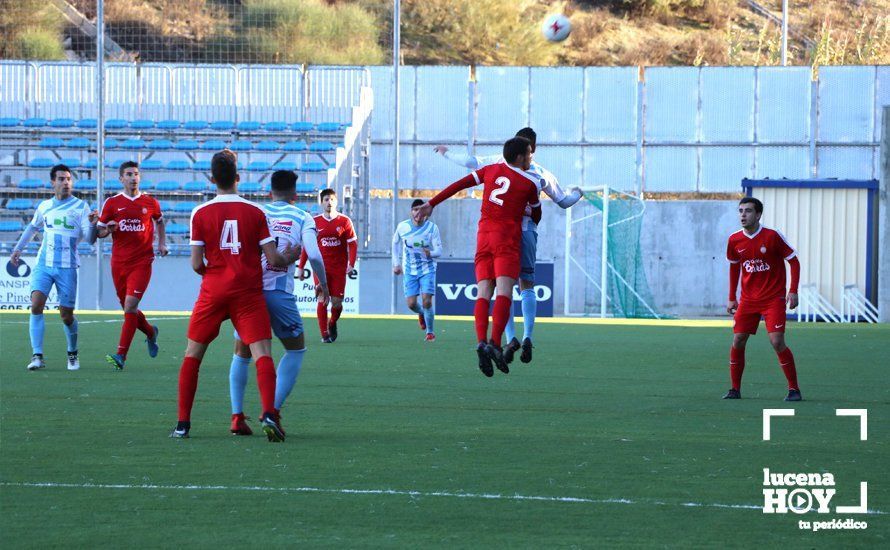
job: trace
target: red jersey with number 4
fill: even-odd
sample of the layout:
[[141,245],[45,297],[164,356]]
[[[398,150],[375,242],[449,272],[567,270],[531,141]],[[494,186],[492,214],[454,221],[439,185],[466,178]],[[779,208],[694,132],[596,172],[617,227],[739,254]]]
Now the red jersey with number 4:
[[775,230],[761,226],[753,235],[749,235],[742,229],[729,236],[727,251],[727,259],[732,263],[741,263],[741,293],[740,302],[760,305],[779,298],[785,299],[786,289],[786,276],[785,261],[796,257],[796,252],[781,233]]
[[323,214],[313,217],[316,225],[318,242],[326,272],[345,272],[349,262],[348,243],[353,242],[357,239],[351,219],[343,214],[339,214],[335,218],[328,220]]
[[199,206],[192,211],[190,225],[190,245],[203,245],[206,261],[206,269],[201,286],[201,292],[213,296],[227,296],[262,291],[263,282],[262,278],[261,245],[275,240],[270,236],[265,214],[259,206],[236,195],[221,195]]
[[104,201],[98,224],[101,228],[113,221],[117,223],[117,228],[112,234],[113,243],[111,260],[115,263],[124,264],[149,261],[153,261],[154,255],[153,241],[154,237],[154,222],[160,220],[162,216],[160,205],[156,199],[144,193],[140,193],[133,197],[120,193]]

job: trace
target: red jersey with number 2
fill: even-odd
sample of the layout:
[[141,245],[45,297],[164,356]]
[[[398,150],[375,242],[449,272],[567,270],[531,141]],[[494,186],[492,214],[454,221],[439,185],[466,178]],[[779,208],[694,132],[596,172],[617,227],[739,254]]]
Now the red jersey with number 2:
[[262,278],[261,245],[275,240],[270,236],[265,214],[259,206],[236,195],[220,195],[212,200],[198,206],[192,211],[191,220],[190,245],[204,245],[204,255],[206,259],[206,269],[201,286],[201,293],[219,297],[262,291],[263,282]]
[[483,196],[479,226],[479,232],[515,230],[518,238],[521,233],[521,223],[526,211],[526,206],[537,207],[540,203],[538,197],[541,185],[524,172],[505,163],[501,162],[482,167],[469,175],[478,184],[483,184]]
[[748,235],[743,229],[734,233],[728,238],[727,259],[732,263],[741,263],[741,296],[739,301],[749,305],[762,305],[776,299],[784,299],[786,291],[786,276],[785,261],[794,257],[797,253],[781,233],[775,230],[762,226],[752,235]]

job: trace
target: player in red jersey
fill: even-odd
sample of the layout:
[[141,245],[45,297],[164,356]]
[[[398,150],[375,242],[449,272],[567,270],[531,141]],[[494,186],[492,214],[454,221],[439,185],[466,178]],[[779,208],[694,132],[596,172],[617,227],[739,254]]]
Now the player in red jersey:
[[[532,158],[531,142],[523,137],[513,137],[504,144],[503,157],[505,161],[485,166],[450,185],[414,212],[415,221],[429,216],[435,206],[460,191],[480,184],[484,184],[475,258],[475,269],[478,291],[474,312],[478,344],[477,349],[480,370],[487,376],[493,376],[492,362],[504,373],[510,372],[501,347],[501,338],[511,312],[512,290],[520,272],[521,226],[526,207],[530,205],[532,221],[539,223],[541,216],[541,207],[538,197],[541,187],[540,180],[528,172]],[[497,294],[492,314],[491,341],[488,340],[489,304],[496,287]]]
[[154,233],[157,225],[158,245],[158,254],[165,257],[168,253],[165,235],[165,223],[158,200],[139,191],[140,173],[138,163],[131,161],[120,164],[119,179],[124,188],[122,192],[106,200],[99,219],[97,236],[103,238],[112,235],[111,273],[116,292],[124,312],[124,321],[116,354],[106,355],[106,360],[117,369],[123,369],[129,348],[137,328],[146,335],[149,356],[153,358],[158,354],[157,334],[158,328],[149,324],[139,306],[150,281],[154,256]]
[[[764,205],[756,198],[746,197],[740,201],[738,210],[742,229],[728,237],[727,258],[730,263],[730,284],[727,311],[734,316],[734,337],[730,353],[731,389],[724,395],[723,399],[739,399],[741,380],[745,364],[745,349],[748,338],[757,331],[760,320],[763,315],[770,342],[778,356],[780,366],[786,376],[789,391],[785,401],[801,401],[801,395],[798,384],[794,356],[785,343],[786,305],[792,310],[798,306],[797,292],[800,273],[800,264],[795,251],[780,232],[759,225]],[[791,279],[790,286],[786,295],[785,261],[789,263]],[[736,291],[741,275],[741,298],[736,302]]]
[[[342,312],[342,303],[345,296],[346,276],[354,270],[357,253],[357,239],[351,219],[337,212],[337,195],[333,189],[323,189],[319,195],[323,213],[314,217],[317,230],[318,242],[325,267],[331,306],[330,319],[328,317],[327,305],[324,300],[318,300],[317,317],[323,343],[333,343],[338,337],[337,322]],[[303,270],[306,260],[305,251],[301,256],[298,267],[299,277],[303,281],[306,277]],[[318,285],[318,278],[314,276],[315,284]],[[316,294],[321,291],[317,287]]]
[[170,437],[184,438],[189,436],[191,411],[197,387],[199,367],[208,346],[217,336],[222,322],[230,318],[243,343],[248,345],[255,363],[263,413],[261,419],[263,429],[270,441],[284,441],[284,434],[273,413],[276,375],[271,356],[271,325],[263,292],[263,270],[260,254],[264,254],[270,265],[283,268],[296,260],[297,252],[291,249],[278,253],[274,239],[270,235],[265,215],[261,208],[237,195],[238,178],[235,154],[227,149],[214,155],[211,162],[212,178],[218,189],[215,198],[196,207],[192,212],[190,224],[191,263],[193,270],[203,277],[198,298],[193,308],[187,333],[187,347],[179,376],[178,422]]

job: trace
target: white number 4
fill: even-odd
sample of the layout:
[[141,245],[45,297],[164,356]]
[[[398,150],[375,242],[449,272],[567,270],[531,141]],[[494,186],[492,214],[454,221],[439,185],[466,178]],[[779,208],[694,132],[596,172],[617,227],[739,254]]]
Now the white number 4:
[[222,230],[220,245],[220,249],[224,250],[228,249],[231,253],[235,255],[239,254],[241,246],[238,236],[238,220],[225,220]]
[[509,179],[505,177],[498,177],[494,183],[500,187],[492,191],[488,199],[499,206],[503,206],[504,200],[498,197],[508,192],[511,183]]

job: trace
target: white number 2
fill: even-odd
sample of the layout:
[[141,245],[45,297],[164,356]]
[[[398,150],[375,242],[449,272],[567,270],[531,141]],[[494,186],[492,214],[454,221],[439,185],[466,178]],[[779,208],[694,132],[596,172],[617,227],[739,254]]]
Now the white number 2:
[[504,200],[498,197],[508,192],[510,185],[510,180],[507,178],[502,176],[497,178],[494,183],[500,187],[492,191],[488,199],[499,206],[503,206]]
[[235,255],[239,254],[241,246],[238,235],[238,220],[225,220],[224,223],[221,234],[220,249],[224,250],[228,249],[231,253]]

